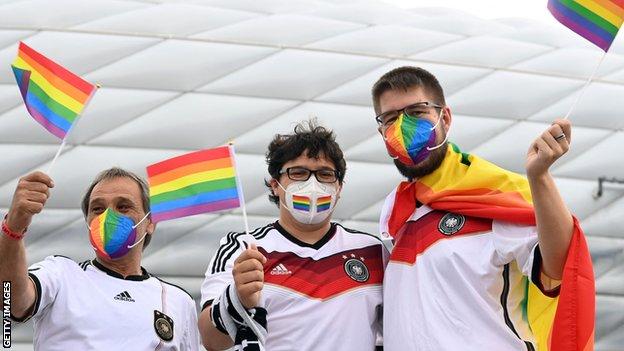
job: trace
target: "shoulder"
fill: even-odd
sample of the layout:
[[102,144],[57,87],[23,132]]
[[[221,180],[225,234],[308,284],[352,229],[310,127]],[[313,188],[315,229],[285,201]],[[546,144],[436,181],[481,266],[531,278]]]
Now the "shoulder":
[[342,231],[346,235],[361,238],[361,239],[371,241],[371,243],[377,244],[381,244],[382,243],[380,238],[376,235],[372,234],[362,231],[354,229],[349,228],[342,225],[343,224],[336,223],[337,229]]
[[60,255],[53,255],[51,256],[47,256],[45,259],[34,264],[29,267],[29,272],[35,272],[42,269],[48,269],[55,270],[61,272],[67,270],[80,269],[80,265],[70,258],[66,256]]
[[[209,269],[212,274],[225,271],[226,263],[235,258],[234,254],[238,251],[244,250],[246,243],[245,239],[246,233],[244,232],[230,232],[221,239],[220,244],[213,258],[212,263]],[[260,240],[264,238],[270,230],[274,229],[274,224],[270,223],[262,227],[257,228],[250,232],[250,235],[256,240]]]
[[[194,299],[190,293],[180,286],[164,280],[159,277],[152,274],[150,274],[150,276],[158,280],[162,284],[166,286],[167,288],[167,292],[172,294],[178,298],[182,298],[184,300],[189,300],[193,302],[194,304]],[[167,294],[170,296],[172,295]]]
[[515,237],[521,238],[523,237],[532,236],[537,234],[537,227],[528,225],[514,223],[505,221],[495,220],[492,223],[492,232],[499,235],[512,238]]

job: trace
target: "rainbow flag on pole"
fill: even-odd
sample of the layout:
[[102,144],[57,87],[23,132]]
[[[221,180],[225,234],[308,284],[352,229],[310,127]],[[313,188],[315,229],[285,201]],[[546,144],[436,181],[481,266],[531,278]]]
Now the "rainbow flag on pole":
[[194,152],[166,160],[147,167],[148,180],[150,188],[150,195],[151,215],[154,222],[173,219],[203,213],[240,207],[242,201],[242,190],[237,175],[235,166],[234,151],[232,146],[224,146],[216,148]]
[[64,139],[73,124],[81,113],[96,90],[96,86],[86,81],[39,53],[22,42],[20,42],[17,56],[12,64],[13,71],[26,107],[31,116],[47,130],[60,139]]
[[624,0],[549,0],[548,5],[548,9],[558,21],[575,32],[599,47],[606,52],[608,51],[614,39],[624,20]]

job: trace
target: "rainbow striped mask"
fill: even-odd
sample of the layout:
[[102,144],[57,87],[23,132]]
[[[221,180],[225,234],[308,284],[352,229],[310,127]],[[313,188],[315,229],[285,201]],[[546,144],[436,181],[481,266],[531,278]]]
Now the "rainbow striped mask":
[[384,139],[389,154],[393,159],[397,159],[402,163],[409,166],[415,165],[421,162],[427,158],[431,150],[435,149],[436,137],[435,127],[429,120],[422,118],[414,118],[401,113],[395,122],[385,130]]
[[307,181],[297,181],[290,184],[285,188],[278,182],[279,186],[285,191],[285,203],[282,204],[298,222],[306,224],[317,224],[322,222],[328,218],[332,212],[336,202],[337,192],[337,188],[332,184],[319,183],[315,177],[311,175]]
[[142,241],[146,234],[136,243],[136,228],[150,213],[146,214],[136,225],[132,219],[108,208],[105,211],[93,219],[89,227],[91,244],[97,255],[112,259],[116,259],[124,256],[135,246]]

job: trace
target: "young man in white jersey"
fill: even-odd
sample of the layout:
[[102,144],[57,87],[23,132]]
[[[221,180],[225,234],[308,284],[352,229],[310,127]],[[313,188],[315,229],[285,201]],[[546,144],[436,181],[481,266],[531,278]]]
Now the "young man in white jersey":
[[136,175],[120,168],[112,168],[99,174],[88,189],[82,203],[85,223],[95,255],[94,259],[78,263],[64,256],[51,256],[27,268],[26,250],[23,239],[34,216],[43,210],[54,184],[50,177],[40,172],[31,173],[19,180],[10,209],[3,222],[0,237],[0,280],[12,282],[11,316],[15,321],[22,322],[32,318],[34,322],[34,349],[42,350],[199,350],[196,307],[193,298],[181,288],[163,281],[148,273],[141,265],[142,252],[156,228],[149,218],[149,196],[147,183]]
[[[535,350],[539,346],[552,341],[536,337],[537,329],[530,327],[526,316],[530,280],[545,296],[558,296],[571,238],[584,242],[581,232],[558,192],[549,170],[552,164],[568,150],[571,134],[570,121],[557,120],[531,144],[526,160],[527,179],[460,150],[447,140],[452,120],[451,109],[446,105],[442,88],[434,76],[421,68],[401,67],[386,73],[374,85],[372,93],[377,122],[387,150],[401,174],[407,178],[387,198],[381,215],[380,231],[392,253],[385,273],[384,288],[384,348],[389,351],[420,350],[429,351],[462,350]],[[571,303],[563,307],[593,315],[593,304],[590,300],[586,305]],[[593,278],[590,261],[586,282],[593,287]],[[588,340],[592,335],[582,335]]]
[[234,345],[238,350],[331,350],[356,351],[375,350],[379,330],[378,317],[382,300],[381,289],[383,270],[381,242],[372,235],[347,228],[331,221],[331,215],[339,199],[346,170],[343,154],[331,131],[311,123],[295,127],[293,134],[276,136],[269,146],[267,154],[268,171],[271,177],[266,183],[271,192],[268,198],[280,208],[279,220],[252,231],[251,237],[241,233],[230,233],[221,240],[221,245],[209,264],[202,288],[202,310],[199,323],[204,346],[209,350],[224,350]]

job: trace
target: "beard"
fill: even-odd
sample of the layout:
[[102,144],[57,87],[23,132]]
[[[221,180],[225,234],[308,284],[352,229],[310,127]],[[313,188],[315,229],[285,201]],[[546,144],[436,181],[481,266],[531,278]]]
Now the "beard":
[[[436,170],[441,164],[445,158],[448,147],[448,143],[446,141],[443,145],[436,149],[431,151],[429,155],[426,159],[415,165],[405,165],[397,159],[394,159],[394,163],[399,172],[410,181],[420,178],[429,174]],[[445,136],[443,134],[441,140],[444,140]]]

